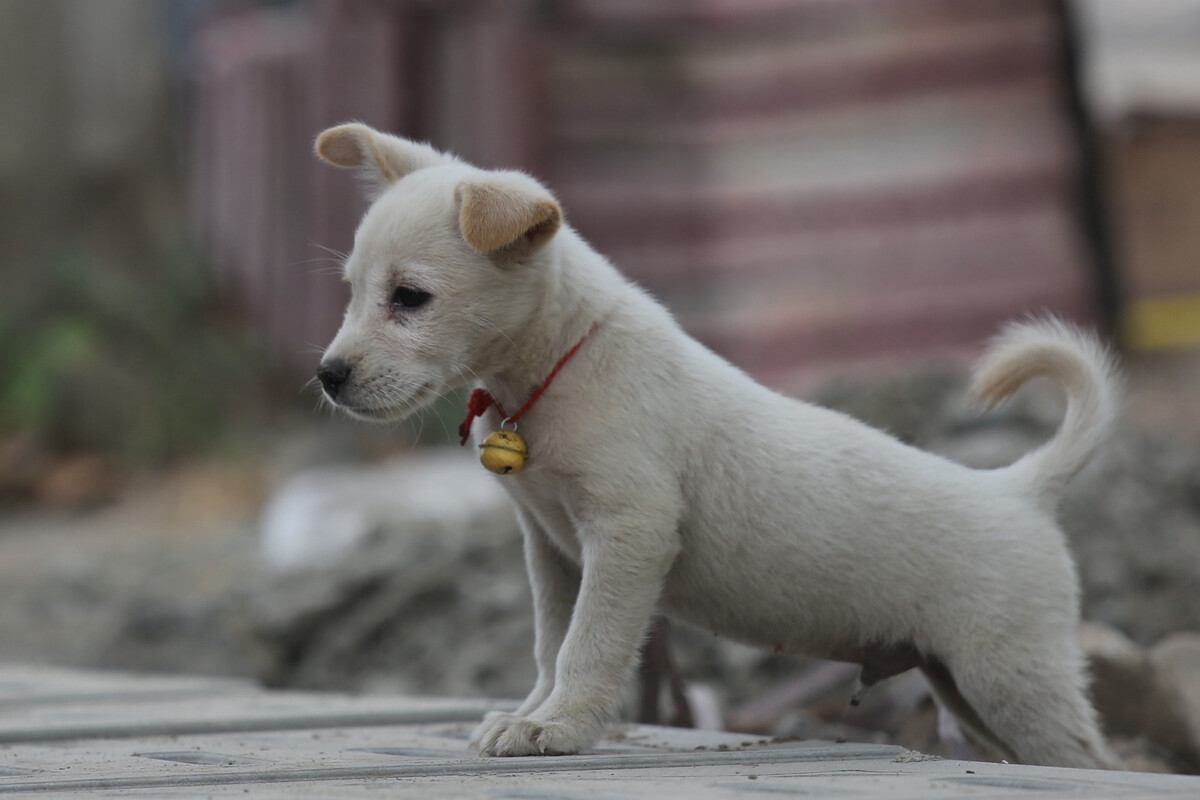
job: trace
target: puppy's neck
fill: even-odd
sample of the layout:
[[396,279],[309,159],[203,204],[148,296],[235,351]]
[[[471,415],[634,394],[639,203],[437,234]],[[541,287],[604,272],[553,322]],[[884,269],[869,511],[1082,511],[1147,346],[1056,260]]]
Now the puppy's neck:
[[[597,323],[611,314],[617,300],[610,278],[619,277],[607,262],[590,263],[593,259],[571,258],[573,247],[554,248],[552,262],[547,264],[542,295],[527,322],[517,334],[508,338],[504,354],[486,374],[479,374],[485,386],[509,413],[523,404],[542,386],[561,359],[577,344],[596,335]],[[576,357],[563,370],[579,369]],[[590,342],[584,341],[583,350]]]
[[563,325],[558,334],[545,337],[535,344],[525,340],[520,352],[515,354],[512,365],[507,369],[497,371],[486,383],[486,387],[510,415],[537,394],[547,388],[552,379],[557,377],[556,370],[560,371],[581,368],[575,362],[578,351],[586,347],[599,324],[599,319],[580,316]]

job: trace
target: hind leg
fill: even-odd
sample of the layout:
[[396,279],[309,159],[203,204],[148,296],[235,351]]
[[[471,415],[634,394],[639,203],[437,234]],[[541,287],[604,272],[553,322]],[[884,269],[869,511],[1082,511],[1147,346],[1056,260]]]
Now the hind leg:
[[1017,761],[1016,757],[986,725],[962,695],[948,669],[939,660],[933,659],[920,667],[938,704],[950,712],[959,723],[977,757],[986,760],[1004,760]]
[[[1108,748],[1100,732],[1095,712],[1084,692],[1085,679],[1081,656],[1072,635],[1037,646],[1026,639],[1019,648],[974,648],[946,661],[946,676],[939,676],[935,688],[940,692],[952,684],[948,707],[969,727],[985,739],[992,740],[1021,763],[1099,769],[1121,769],[1121,764]],[[955,704],[966,705],[966,709],[955,708]]]

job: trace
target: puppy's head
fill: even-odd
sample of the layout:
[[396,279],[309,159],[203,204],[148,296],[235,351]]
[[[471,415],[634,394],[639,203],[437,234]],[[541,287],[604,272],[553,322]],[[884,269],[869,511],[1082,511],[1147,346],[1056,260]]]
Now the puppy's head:
[[316,140],[316,154],[330,164],[359,171],[372,202],[359,227],[344,273],[353,293],[341,327],[316,372],[328,400],[353,415],[374,422],[400,419],[475,376],[489,372],[511,347],[513,335],[527,324],[543,300],[550,244],[562,221],[560,206],[546,189],[523,173],[480,170],[424,145],[379,132],[357,123],[324,130]]

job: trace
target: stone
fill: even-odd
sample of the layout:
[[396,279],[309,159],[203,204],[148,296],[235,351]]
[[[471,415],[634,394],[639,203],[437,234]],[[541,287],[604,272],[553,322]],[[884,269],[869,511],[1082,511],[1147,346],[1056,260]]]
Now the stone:
[[1178,697],[1179,691],[1167,668],[1165,672],[1152,655],[1115,629],[1099,623],[1085,622],[1079,627],[1079,643],[1088,661],[1092,680],[1091,693],[1107,737],[1122,742],[1117,748],[1130,766],[1136,763],[1148,769],[1150,764],[1165,761],[1193,762],[1196,753]]
[[1096,622],[1083,622],[1079,628],[1078,639],[1089,665],[1092,699],[1101,717],[1103,730],[1107,736],[1136,736],[1146,730],[1148,709],[1158,692],[1153,668],[1144,650],[1114,628]]
[[1152,712],[1148,732],[1151,737],[1178,752],[1188,760],[1191,771],[1200,771],[1200,633],[1182,632],[1166,637],[1151,648],[1148,657],[1153,666],[1163,695],[1156,704],[1158,713]]

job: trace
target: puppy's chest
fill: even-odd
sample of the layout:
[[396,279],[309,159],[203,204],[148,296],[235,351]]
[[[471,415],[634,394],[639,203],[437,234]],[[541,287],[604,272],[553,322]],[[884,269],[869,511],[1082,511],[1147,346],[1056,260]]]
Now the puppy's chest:
[[531,478],[523,480],[504,479],[504,485],[513,500],[526,516],[535,522],[561,552],[575,563],[582,563],[582,544],[579,533],[578,517],[571,509],[572,505],[557,485]]

